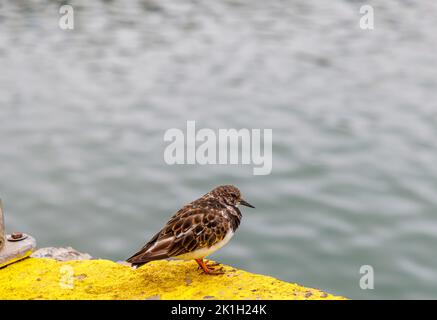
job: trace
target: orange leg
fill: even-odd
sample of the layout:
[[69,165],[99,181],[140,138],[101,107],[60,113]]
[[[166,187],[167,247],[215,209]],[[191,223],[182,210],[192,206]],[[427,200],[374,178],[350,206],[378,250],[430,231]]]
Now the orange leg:
[[214,275],[224,274],[225,273],[221,270],[218,270],[216,271],[212,269],[209,269],[208,267],[203,260],[204,259],[195,259],[195,260],[202,269],[203,270],[205,274]]

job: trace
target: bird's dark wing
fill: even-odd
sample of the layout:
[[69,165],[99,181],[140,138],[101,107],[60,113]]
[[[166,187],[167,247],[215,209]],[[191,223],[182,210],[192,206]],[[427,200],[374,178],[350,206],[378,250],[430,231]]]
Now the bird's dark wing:
[[229,222],[221,212],[226,209],[218,205],[207,202],[200,204],[193,202],[180,210],[173,216],[162,230],[158,233],[138,252],[126,261],[136,265],[140,265],[151,261],[173,257],[205,247],[209,247],[222,240],[226,235],[226,231],[229,227]]

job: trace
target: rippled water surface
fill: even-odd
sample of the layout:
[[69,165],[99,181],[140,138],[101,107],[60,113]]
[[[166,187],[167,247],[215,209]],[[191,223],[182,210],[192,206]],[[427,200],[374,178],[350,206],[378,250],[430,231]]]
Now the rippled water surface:
[[[4,1],[0,5],[0,194],[5,203],[7,228],[33,233],[40,246],[72,246],[93,256],[118,260],[126,258],[158,230],[178,208],[222,183],[236,184],[257,210],[243,209],[244,221],[230,244],[212,256],[224,263],[353,298],[437,298],[437,32],[437,1],[375,1],[375,30],[363,31],[359,27],[361,1],[239,1],[70,1],[75,10],[75,30],[65,32],[58,27],[60,1]],[[163,160],[165,130],[174,127],[184,129],[187,120],[195,120],[199,128],[273,128],[273,172],[267,176],[253,176],[251,166],[168,166]],[[372,265],[375,271],[375,290],[360,290],[358,273],[361,265]]]

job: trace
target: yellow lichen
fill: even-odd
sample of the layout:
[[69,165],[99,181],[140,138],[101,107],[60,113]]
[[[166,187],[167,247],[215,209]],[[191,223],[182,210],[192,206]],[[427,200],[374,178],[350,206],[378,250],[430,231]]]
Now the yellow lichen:
[[106,260],[83,260],[60,262],[52,259],[34,258],[29,258],[0,269],[0,299],[345,299],[321,291],[281,281],[271,277],[253,274],[224,265],[226,274],[217,276],[204,275],[198,270],[196,262],[172,261],[154,261],[140,268],[135,269]]

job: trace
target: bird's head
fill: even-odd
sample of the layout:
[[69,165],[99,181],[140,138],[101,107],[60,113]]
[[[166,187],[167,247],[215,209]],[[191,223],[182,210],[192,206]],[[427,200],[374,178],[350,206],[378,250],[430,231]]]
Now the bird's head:
[[214,197],[227,204],[228,205],[234,206],[243,205],[248,207],[255,208],[255,207],[250,204],[242,198],[239,189],[232,185],[224,185],[217,187],[210,192],[209,194]]

